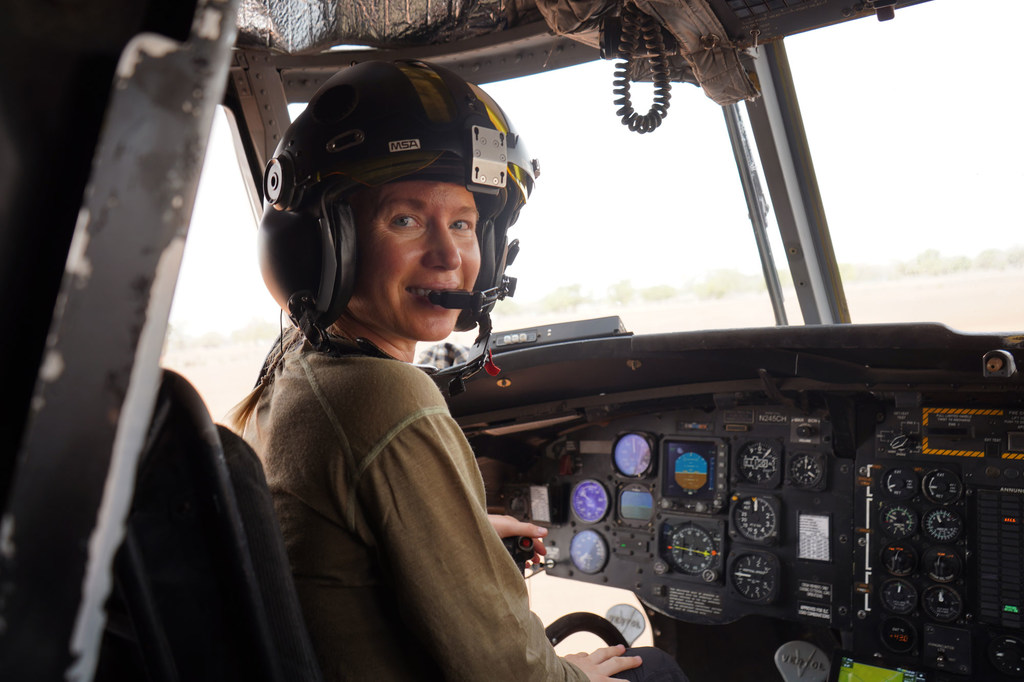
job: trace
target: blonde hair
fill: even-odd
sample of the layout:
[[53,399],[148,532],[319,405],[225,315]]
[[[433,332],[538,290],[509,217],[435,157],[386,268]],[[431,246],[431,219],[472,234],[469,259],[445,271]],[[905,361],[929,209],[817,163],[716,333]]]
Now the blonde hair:
[[305,338],[296,327],[289,327],[282,331],[281,337],[268,354],[260,380],[250,393],[232,408],[228,412],[223,419],[224,425],[241,436],[245,427],[253,415],[260,399],[266,389],[272,382],[277,368],[287,352],[291,348],[304,342]]

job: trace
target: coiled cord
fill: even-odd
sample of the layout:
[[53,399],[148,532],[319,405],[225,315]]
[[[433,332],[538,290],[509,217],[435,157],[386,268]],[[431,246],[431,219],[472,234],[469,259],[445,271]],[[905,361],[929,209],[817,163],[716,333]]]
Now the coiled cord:
[[[622,32],[622,53],[628,57],[616,62],[613,84],[614,104],[620,107],[616,113],[630,130],[643,134],[657,129],[667,115],[670,97],[669,68],[660,26],[654,19],[640,11],[633,2],[623,5],[621,16]],[[631,102],[629,68],[639,53],[641,34],[651,65],[654,84],[654,102],[646,115],[640,115],[635,111]]]

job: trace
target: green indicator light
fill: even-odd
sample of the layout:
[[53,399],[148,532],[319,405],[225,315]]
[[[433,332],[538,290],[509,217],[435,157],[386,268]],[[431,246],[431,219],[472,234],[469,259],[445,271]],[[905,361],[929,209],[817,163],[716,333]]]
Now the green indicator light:
[[1017,606],[1009,605],[1004,605],[1004,612],[1013,613],[1019,613],[1019,609]]

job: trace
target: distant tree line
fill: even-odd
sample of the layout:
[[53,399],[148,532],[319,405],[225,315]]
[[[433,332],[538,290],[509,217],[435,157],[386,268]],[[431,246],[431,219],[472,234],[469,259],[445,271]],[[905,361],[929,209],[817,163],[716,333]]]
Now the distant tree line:
[[[554,313],[570,313],[584,306],[595,305],[620,307],[679,299],[714,300],[736,295],[764,291],[765,285],[761,274],[748,274],[732,269],[719,269],[706,274],[702,279],[676,286],[665,284],[637,288],[628,278],[610,284],[601,296],[586,292],[580,283],[558,287],[536,302],[523,302],[507,299],[500,304],[502,313],[509,316],[527,312]],[[937,250],[930,248],[908,261],[887,265],[839,264],[841,278],[847,283],[892,280],[906,277],[943,276],[971,271],[995,271],[1024,268],[1024,247],[1015,247],[1009,250],[993,249],[984,251],[973,258],[961,256],[944,256]],[[228,344],[269,343],[279,334],[279,322],[254,319],[239,329],[193,335],[172,327],[168,333],[167,349],[189,347],[215,347]],[[787,268],[778,273],[783,287],[792,286],[792,278]]]
[[[531,311],[546,313],[571,312],[584,305],[612,304],[619,307],[640,303],[650,303],[683,298],[702,300],[713,300],[735,295],[763,291],[767,288],[761,275],[743,273],[734,269],[719,269],[707,273],[702,279],[678,286],[664,284],[639,288],[626,278],[609,285],[602,296],[584,292],[582,285],[576,284],[558,287],[535,303],[521,303],[507,300],[502,303],[502,311],[509,314]],[[928,249],[911,260],[888,265],[839,264],[840,273],[845,283],[891,280],[905,277],[942,276],[971,271],[995,271],[1024,268],[1024,247],[1016,247],[1008,250],[994,249],[984,251],[973,258],[962,256],[943,256],[938,250]],[[780,271],[779,278],[784,287],[792,285],[791,273],[786,269]]]

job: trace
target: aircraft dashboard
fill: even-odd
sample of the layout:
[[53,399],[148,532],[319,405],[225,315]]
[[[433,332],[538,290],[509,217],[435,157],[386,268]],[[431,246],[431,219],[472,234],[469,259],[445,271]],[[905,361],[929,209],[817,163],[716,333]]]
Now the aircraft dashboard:
[[[849,325],[605,338],[533,346],[495,355],[500,375],[470,381],[466,394],[451,398],[451,408],[480,457],[502,462],[507,475],[488,500],[515,516],[548,526],[549,574],[633,591],[665,631],[670,622],[691,646],[700,627],[705,634],[753,618],[762,634],[766,623],[785,624],[778,636],[804,632],[829,654],[846,649],[869,662],[924,670],[932,680],[1024,680],[1024,635],[1021,631],[1024,497],[1024,393],[1017,365],[1022,337],[959,334],[939,325]],[[770,657],[775,640],[763,634],[764,655]],[[723,629],[731,641],[747,631]]]

